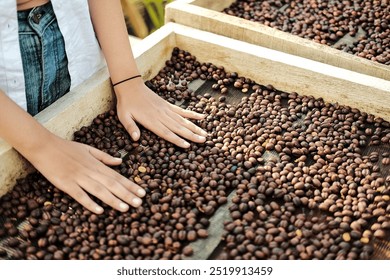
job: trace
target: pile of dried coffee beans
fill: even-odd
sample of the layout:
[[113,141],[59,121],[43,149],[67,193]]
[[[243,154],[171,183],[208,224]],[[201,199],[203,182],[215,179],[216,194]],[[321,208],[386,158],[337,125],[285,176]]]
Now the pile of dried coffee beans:
[[327,45],[332,46],[339,40],[347,35],[352,36],[352,42],[345,44],[338,44],[337,48],[349,53],[387,65],[390,65],[390,6],[388,1],[372,0],[338,1],[298,0],[293,1],[285,0],[238,0],[229,7],[223,10],[224,13],[260,23],[301,37],[310,39],[316,42]]
[[[196,257],[192,242],[209,237],[210,218],[222,205],[229,203],[230,218],[221,230],[223,251],[219,257],[230,259],[367,259],[373,255],[375,239],[387,239],[390,226],[389,186],[390,176],[381,175],[389,171],[389,154],[390,124],[382,119],[349,107],[328,103],[321,99],[278,91],[271,85],[264,86],[210,63],[201,63],[188,52],[175,48],[170,59],[156,77],[145,84],[171,103],[182,102],[182,107],[206,114],[206,118],[195,123],[210,133],[205,144],[192,143],[189,149],[179,148],[142,128],[139,142],[133,142],[112,110],[97,116],[90,125],[82,128],[74,133],[74,140],[93,146],[115,156],[125,155],[122,164],[114,169],[145,188],[147,194],[141,207],[122,213],[105,206],[105,213],[97,216],[86,210],[71,198],[54,187],[37,172],[19,181],[12,191],[2,197],[0,203],[0,258],[11,259],[181,259],[185,257]],[[201,79],[210,84],[210,91],[199,96],[187,86],[195,79]],[[231,91],[238,93],[238,102],[230,104]],[[367,152],[367,148],[384,148],[387,152]],[[234,196],[230,203],[227,197],[233,192]]]

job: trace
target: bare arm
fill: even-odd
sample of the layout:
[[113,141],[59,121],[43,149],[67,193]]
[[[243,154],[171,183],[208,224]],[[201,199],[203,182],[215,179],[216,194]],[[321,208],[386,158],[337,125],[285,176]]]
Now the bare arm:
[[121,160],[86,145],[61,139],[50,132],[45,128],[30,115],[13,102],[5,93],[0,90],[0,137],[12,146],[34,165],[53,185],[67,193],[92,212],[100,214],[104,210],[88,196],[88,192],[119,211],[128,211],[129,204],[135,207],[141,205],[141,200],[137,197],[141,197],[146,193],[143,189],[106,166],[105,164],[114,165],[120,164]]
[[0,137],[10,144],[22,154],[34,151],[39,152],[45,142],[41,140],[52,136],[50,132],[42,126],[30,115],[21,108],[4,93],[0,89]]
[[[188,148],[190,144],[181,137],[200,143],[205,142],[207,133],[185,118],[202,119],[204,116],[191,111],[184,110],[165,101],[145,86],[141,78],[137,78],[114,87],[118,102],[117,106],[118,116],[122,123],[134,140],[139,140],[140,132],[136,124],[136,121],[159,136],[183,148]],[[121,5],[120,0],[89,0],[90,11],[95,31],[107,62],[112,81],[115,83],[140,73],[139,72],[134,59],[129,41]]]

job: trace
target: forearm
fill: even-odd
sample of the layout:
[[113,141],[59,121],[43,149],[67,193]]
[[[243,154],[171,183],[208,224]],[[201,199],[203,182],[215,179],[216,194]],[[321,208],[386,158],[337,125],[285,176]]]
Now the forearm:
[[22,154],[25,155],[38,149],[46,142],[42,140],[47,139],[52,134],[31,116],[21,108],[4,93],[0,89],[0,138],[2,138],[8,143]]
[[90,11],[94,29],[108,65],[109,72],[113,83],[120,81],[135,75],[139,74],[133,55],[122,10],[120,0],[89,0]]
[[129,180],[105,165],[119,165],[122,161],[92,147],[72,141],[65,140],[52,134],[31,116],[17,105],[0,90],[0,136],[29,160],[42,175],[56,187],[64,191],[92,212],[99,214],[103,213],[103,208],[89,197],[89,193],[120,211],[127,211],[130,205],[137,207],[142,203],[139,197],[145,196],[145,191]]
[[[117,108],[118,118],[129,133],[134,141],[139,141],[140,131],[136,122],[140,123],[145,128],[151,131],[160,137],[165,139],[183,148],[187,148],[191,145],[181,137],[200,143],[205,142],[207,133],[185,118],[199,119],[203,119],[204,116],[191,111],[184,110],[177,106],[172,105],[156,94],[145,85],[142,80],[138,78],[115,86],[115,91],[117,98]],[[107,62],[113,84],[139,74],[132,52],[129,40],[122,10],[121,4],[119,0],[89,0],[90,12],[95,31]]]

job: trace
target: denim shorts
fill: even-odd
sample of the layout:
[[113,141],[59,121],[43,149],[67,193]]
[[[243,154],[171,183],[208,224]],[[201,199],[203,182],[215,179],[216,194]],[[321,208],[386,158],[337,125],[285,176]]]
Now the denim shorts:
[[49,1],[47,4],[23,11],[18,11],[19,35],[20,49],[22,58],[27,102],[27,110],[33,116],[44,109],[69,91],[71,83],[68,67],[68,62],[65,50],[65,44],[56,19],[52,5]]

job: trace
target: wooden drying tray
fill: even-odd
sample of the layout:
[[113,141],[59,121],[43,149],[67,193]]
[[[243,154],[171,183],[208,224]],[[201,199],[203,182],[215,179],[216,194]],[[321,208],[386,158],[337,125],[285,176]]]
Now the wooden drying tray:
[[[336,102],[354,107],[390,121],[390,82],[377,78],[339,68],[314,61],[243,42],[176,24],[169,23],[143,40],[141,44],[137,44],[134,48],[134,53],[138,66],[145,80],[152,79],[170,58],[173,47],[178,47],[192,53],[200,62],[211,62],[217,65],[222,65],[229,71],[236,71],[241,75],[252,79],[261,84],[272,84],[279,90],[320,97],[329,102]],[[37,120],[54,133],[67,139],[71,139],[74,131],[85,125],[89,125],[97,115],[113,107],[114,99],[107,69],[103,69],[87,81],[73,90],[36,116]],[[6,143],[0,139],[0,195],[6,193],[15,183],[17,178],[21,178],[33,169],[21,156]]]
[[236,0],[180,0],[173,2],[166,6],[165,21],[181,24],[228,37],[287,53],[299,56],[368,75],[388,80],[390,80],[390,67],[386,65],[375,62],[338,50],[334,48],[275,29],[262,24],[222,13],[223,9],[228,7]]

